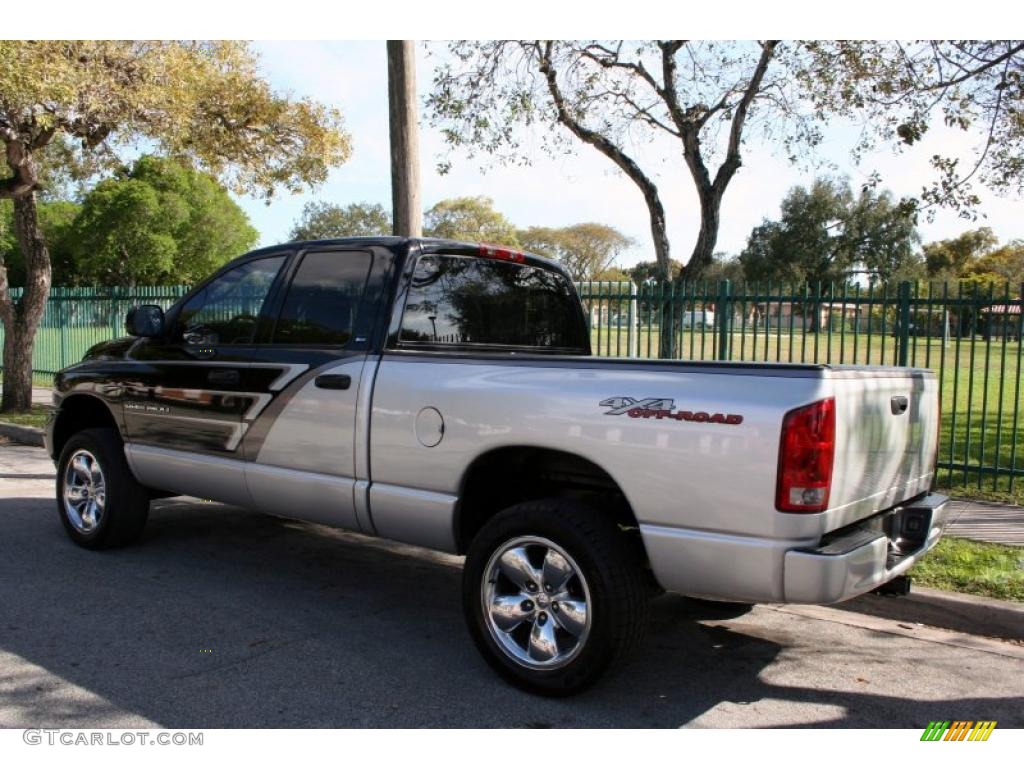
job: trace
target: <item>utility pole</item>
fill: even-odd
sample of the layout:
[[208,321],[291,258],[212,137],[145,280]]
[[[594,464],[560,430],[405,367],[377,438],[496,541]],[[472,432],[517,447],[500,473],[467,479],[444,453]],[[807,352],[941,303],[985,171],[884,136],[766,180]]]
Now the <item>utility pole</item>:
[[415,41],[388,40],[387,46],[392,190],[393,234],[400,236],[417,237],[422,235],[422,215],[420,199],[419,159],[418,150],[418,126],[415,77]]

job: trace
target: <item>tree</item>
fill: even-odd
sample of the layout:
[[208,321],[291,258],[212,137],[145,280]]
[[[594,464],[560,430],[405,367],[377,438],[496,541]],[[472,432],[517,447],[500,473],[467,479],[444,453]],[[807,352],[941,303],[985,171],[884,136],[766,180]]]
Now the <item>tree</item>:
[[631,282],[630,275],[620,268],[612,266],[594,274],[591,280],[596,281],[619,282]]
[[782,202],[780,220],[766,220],[752,231],[746,247],[739,258],[747,277],[754,280],[776,280],[793,284],[816,282],[845,282],[853,272],[862,271],[883,282],[890,281],[898,274],[911,268],[917,260],[914,251],[917,238],[912,212],[894,202],[888,191],[877,195],[872,189],[864,189],[856,197],[846,182],[818,179],[809,188],[794,187]]
[[1015,240],[983,255],[973,264],[966,269],[966,275],[987,275],[992,276],[996,282],[1010,282],[1013,292],[1019,292],[1024,281],[1024,240]]
[[259,191],[269,197],[277,186],[293,190],[324,180],[329,167],[345,162],[350,150],[339,112],[306,99],[297,100],[275,94],[257,72],[257,61],[247,44],[234,42],[121,41],[1,41],[0,46],[0,140],[9,176],[0,180],[0,197],[13,200],[16,239],[26,267],[25,291],[19,303],[11,300],[6,266],[0,263],[0,314],[5,330],[3,358],[4,382],[1,410],[28,410],[31,400],[31,358],[35,332],[43,313],[51,281],[51,260],[37,206],[37,190],[43,181],[40,161],[49,146],[59,141],[104,166],[120,164],[117,154],[144,139],[163,155],[182,158],[224,180],[234,192]]
[[863,120],[869,127],[855,151],[855,157],[882,141],[904,149],[918,143],[933,125],[942,124],[966,131],[981,130],[982,139],[971,158],[937,154],[930,159],[937,177],[922,189],[919,203],[931,216],[937,206],[948,206],[971,218],[980,200],[971,187],[974,177],[998,193],[1024,192],[1024,121],[1021,117],[1024,100],[1024,40],[927,40],[923,41],[814,41],[804,44],[805,59],[795,72],[818,113],[830,113]]
[[704,41],[456,41],[450,45],[451,58],[437,70],[428,106],[450,145],[484,152],[505,161],[524,159],[514,126],[548,122],[564,130],[544,133],[544,146],[553,153],[564,151],[569,136],[600,151],[639,188],[647,207],[660,279],[668,279],[671,254],[664,207],[654,174],[643,168],[633,147],[658,136],[673,142],[689,173],[700,204],[701,224],[685,273],[694,278],[711,262],[717,241],[722,197],[741,165],[744,134],[752,117],[785,133],[787,140],[817,143],[818,132],[794,110],[795,96],[779,63],[779,41],[749,43]]
[[924,269],[916,248],[920,241],[916,226],[917,217],[913,205],[905,200],[896,201],[887,189],[880,192],[869,186],[861,189],[860,194],[854,198],[841,223],[843,246],[855,267],[864,269],[870,280],[884,284],[904,280],[914,280],[923,275]]
[[612,227],[597,223],[589,222],[562,228],[532,227],[517,232],[522,249],[560,261],[577,281],[598,279],[597,274],[607,271],[622,252],[634,244],[633,240]]
[[[633,282],[639,285],[645,283],[657,281],[661,279],[661,269],[657,262],[653,261],[641,261],[631,267],[627,270],[630,275]],[[674,260],[669,261],[668,280],[675,281],[682,274],[684,266],[681,262]]]
[[122,285],[176,283],[189,283],[199,280],[230,259],[250,249],[258,239],[258,233],[250,224],[247,216],[215,178],[174,161],[145,155],[122,173],[102,181],[86,195],[73,225],[74,282],[81,284]]
[[922,249],[929,278],[945,280],[953,280],[965,274],[971,266],[985,253],[990,251],[996,247],[998,240],[990,228],[984,227],[973,230],[969,230],[954,238],[946,239],[925,244]]
[[293,227],[291,233],[291,240],[312,240],[351,237],[382,236],[391,234],[392,228],[391,215],[382,205],[373,203],[354,203],[344,207],[326,202],[309,202],[304,207],[300,218]]
[[494,210],[492,198],[479,196],[449,199],[440,201],[425,213],[424,222],[424,232],[426,236],[473,242],[484,242],[514,247],[520,247],[516,229],[505,216]]
[[937,155],[931,160],[937,176],[919,195],[900,202],[932,214],[936,205],[951,205],[969,216],[978,202],[969,185],[975,175],[998,192],[1021,192],[1024,187],[1024,41],[763,41],[758,43],[657,41],[535,41],[460,41],[450,44],[451,59],[437,70],[428,106],[451,147],[463,147],[511,162],[525,159],[516,126],[544,123],[564,129],[543,134],[544,145],[555,153],[564,150],[566,136],[592,146],[614,163],[641,191],[648,208],[657,261],[666,277],[670,250],[665,231],[665,213],[653,174],[642,168],[634,148],[657,136],[675,144],[689,171],[700,202],[701,226],[686,272],[692,278],[710,264],[714,251],[722,195],[740,166],[742,145],[752,124],[794,160],[821,141],[821,127],[837,115],[864,121],[863,140],[854,147],[855,160],[879,141],[895,141],[901,149],[917,143],[932,124],[943,123],[967,130],[982,128],[984,138],[971,163],[960,157]]
[[745,278],[744,268],[738,257],[730,257],[723,253],[716,253],[711,263],[703,274],[703,278],[710,282],[729,280],[733,282],[742,282]]
[[[80,210],[80,204],[66,200],[51,200],[38,202],[39,224],[47,243],[51,258],[53,282],[58,285],[69,285],[74,283],[73,249],[74,239],[72,232],[74,221]],[[25,264],[15,236],[13,203],[9,200],[0,200],[0,263],[6,264],[9,286],[14,287],[24,287],[26,279]]]

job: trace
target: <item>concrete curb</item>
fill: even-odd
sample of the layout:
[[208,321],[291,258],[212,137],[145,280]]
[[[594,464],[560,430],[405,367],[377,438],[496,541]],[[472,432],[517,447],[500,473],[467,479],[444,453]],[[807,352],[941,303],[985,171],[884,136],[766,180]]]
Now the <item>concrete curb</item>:
[[17,443],[30,446],[43,447],[44,443],[43,436],[43,430],[39,428],[11,424],[0,421],[0,436],[5,437]]
[[900,597],[894,597],[870,594],[831,607],[848,611],[973,634],[1024,642],[1024,604],[912,586],[911,594]]

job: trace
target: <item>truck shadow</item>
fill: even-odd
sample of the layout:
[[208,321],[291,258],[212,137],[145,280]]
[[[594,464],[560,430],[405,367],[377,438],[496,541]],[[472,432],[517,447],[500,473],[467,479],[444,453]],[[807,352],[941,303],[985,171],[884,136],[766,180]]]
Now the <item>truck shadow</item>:
[[[672,595],[655,600],[647,642],[623,667],[592,690],[569,700],[545,700],[510,689],[490,672],[469,641],[459,609],[460,559],[415,548],[193,500],[157,501],[144,539],[132,548],[98,553],[82,551],[66,539],[49,498],[0,498],[0,680],[0,727],[126,727],[153,724],[164,727],[645,727],[777,725],[920,727],[937,717],[998,719],[1001,726],[1022,725],[1023,696],[982,695],[982,686],[935,689],[929,679],[954,672],[890,647],[897,639],[878,640],[856,651],[859,684],[846,668],[833,669],[827,636],[818,628],[762,607],[738,616]],[[889,685],[900,652],[906,664],[901,685]]]

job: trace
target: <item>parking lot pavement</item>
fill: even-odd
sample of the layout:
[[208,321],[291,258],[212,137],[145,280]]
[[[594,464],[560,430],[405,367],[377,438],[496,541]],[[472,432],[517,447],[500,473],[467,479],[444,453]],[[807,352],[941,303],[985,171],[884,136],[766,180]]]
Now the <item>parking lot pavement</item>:
[[596,688],[570,700],[543,700],[509,688],[493,676],[467,639],[459,608],[460,560],[422,550],[190,499],[157,501],[142,542],[122,550],[94,553],[76,548],[64,535],[54,508],[52,466],[41,449],[2,445],[0,457],[0,727],[474,727],[653,727],[788,726],[923,727],[936,718],[997,720],[1000,727],[1024,727],[1024,646],[826,608],[761,606],[734,616],[670,595],[657,599],[647,640],[638,653]]

